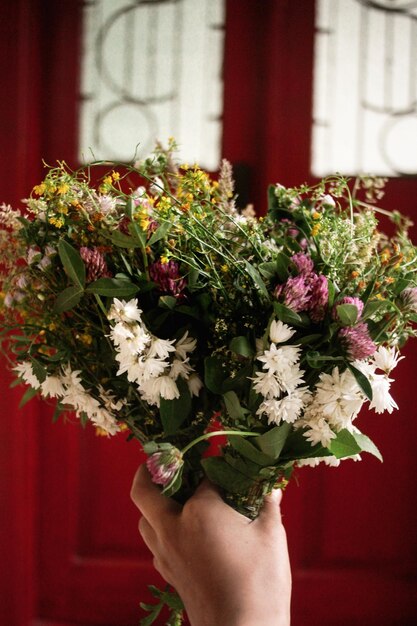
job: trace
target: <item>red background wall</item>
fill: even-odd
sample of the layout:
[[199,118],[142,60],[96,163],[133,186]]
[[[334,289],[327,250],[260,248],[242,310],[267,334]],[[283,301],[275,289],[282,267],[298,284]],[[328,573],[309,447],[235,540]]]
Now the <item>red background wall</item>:
[[[157,580],[148,554],[137,535],[137,513],[128,497],[130,482],[141,456],[134,443],[127,444],[122,438],[105,441],[73,424],[50,425],[50,409],[34,401],[21,412],[17,408],[20,391],[8,389],[10,377],[3,366],[0,381],[0,622],[3,626],[125,626],[138,623],[139,603],[146,593],[146,584]],[[346,625],[411,626],[417,622],[417,503],[416,416],[413,384],[416,367],[415,345],[410,345],[397,371],[394,394],[401,410],[392,416],[363,415],[360,425],[380,446],[386,462],[382,465],[372,458],[335,469],[302,470],[285,495],[284,510],[294,574],[293,626]],[[227,0],[224,133],[223,152],[237,167],[243,188],[262,212],[267,183],[298,184],[309,179],[314,2],[282,0],[257,0]],[[76,148],[78,64],[80,45],[80,5],[77,1],[27,0],[0,3],[1,101],[0,199],[16,205],[42,177],[41,159],[75,161]],[[400,209],[417,218],[417,184],[415,178],[390,182],[385,206]]]

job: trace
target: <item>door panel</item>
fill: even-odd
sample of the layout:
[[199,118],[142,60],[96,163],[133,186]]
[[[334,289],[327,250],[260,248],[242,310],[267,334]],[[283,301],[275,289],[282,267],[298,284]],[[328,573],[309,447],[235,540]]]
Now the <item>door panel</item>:
[[[127,443],[123,435],[106,441],[74,422],[51,424],[52,409],[33,400],[23,411],[17,408],[19,392],[8,388],[10,375],[0,376],[0,477],[2,552],[0,616],[8,626],[130,626],[139,622],[139,601],[146,599],[147,583],[162,584],[137,531],[138,513],[129,498],[130,483],[142,456],[136,442]],[[411,626],[417,622],[417,502],[416,409],[414,384],[417,362],[415,345],[411,343],[396,371],[393,393],[401,409],[392,415],[363,414],[358,420],[364,431],[371,436],[384,454],[384,465],[369,457],[358,463],[346,462],[339,468],[300,469],[285,493],[283,508],[293,567],[293,626]],[[313,1],[263,0],[261,12],[256,0],[227,0],[224,133],[223,152],[233,163],[240,163],[248,193],[260,213],[265,210],[265,190],[268,183],[298,184],[310,179],[309,171],[314,5]],[[2,60],[14,70],[3,77],[5,98],[1,104],[4,143],[0,156],[3,198],[8,202],[17,202],[41,178],[40,161],[61,158],[73,163],[76,152],[76,105],[80,15],[78,2],[20,1],[2,4]],[[385,206],[404,210],[417,219],[417,181],[393,180],[388,187]]]

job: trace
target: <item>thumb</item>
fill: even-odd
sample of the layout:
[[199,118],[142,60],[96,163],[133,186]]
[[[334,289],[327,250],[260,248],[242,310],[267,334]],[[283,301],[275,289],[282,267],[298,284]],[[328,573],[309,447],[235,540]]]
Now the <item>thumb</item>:
[[274,524],[281,523],[281,513],[280,504],[282,499],[283,493],[281,489],[273,489],[273,491],[265,497],[263,505],[258,518],[262,523],[270,523]]

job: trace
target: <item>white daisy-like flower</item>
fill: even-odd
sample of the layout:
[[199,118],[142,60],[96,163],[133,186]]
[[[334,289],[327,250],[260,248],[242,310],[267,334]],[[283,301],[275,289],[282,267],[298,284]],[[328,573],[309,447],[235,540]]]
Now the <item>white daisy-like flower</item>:
[[189,360],[188,358],[184,360],[178,359],[174,359],[170,367],[169,376],[175,380],[180,376],[185,379],[188,379],[193,369],[189,364]]
[[149,358],[156,357],[160,359],[165,359],[169,358],[170,353],[175,352],[176,348],[174,346],[174,340],[167,340],[153,337],[148,353]]
[[140,392],[144,400],[150,404],[153,404],[159,407],[161,397],[168,400],[171,400],[179,398],[179,390],[174,380],[168,376],[160,376],[155,378],[151,378],[145,381],[140,384]]
[[266,414],[268,418],[268,423],[274,423],[279,424],[283,421],[290,423],[294,423],[299,417],[304,407],[309,395],[307,388],[303,387],[280,399],[271,398],[262,402],[257,412],[258,415]]
[[375,375],[370,381],[373,396],[370,404],[370,408],[375,410],[375,412],[379,414],[387,411],[391,414],[394,409],[398,409],[398,406],[393,398],[389,393],[392,380],[384,375]]
[[191,395],[196,396],[198,396],[200,392],[204,385],[200,377],[195,373],[194,373],[190,375],[190,376],[187,380],[188,389],[189,389]]
[[296,331],[292,328],[280,320],[273,320],[271,323],[269,333],[270,340],[275,343],[282,343],[290,339],[294,335]]
[[312,405],[309,410],[318,414],[322,414],[337,431],[343,428],[350,428],[352,420],[357,416],[364,402],[365,398],[354,377],[350,370],[346,370],[340,374],[338,367],[335,367],[331,374],[321,373],[319,381],[316,386],[316,390]]
[[175,344],[176,355],[180,358],[184,360],[186,359],[187,355],[195,350],[198,341],[194,338],[190,337],[187,330],[182,337],[182,338],[178,340]]
[[138,369],[137,367],[138,374],[136,379],[138,383],[141,383],[149,380],[154,379],[162,375],[165,371],[169,364],[168,362],[162,359],[149,357],[145,358],[141,357],[138,361]]
[[303,375],[304,371],[300,369],[298,364],[294,364],[292,367],[288,367],[280,373],[279,379],[280,385],[284,391],[288,393],[292,392],[304,382]]
[[134,321],[141,322],[141,316],[142,310],[138,308],[138,303],[137,299],[133,299],[128,302],[114,298],[111,306],[107,316],[109,320],[113,320],[125,322],[129,323]]
[[100,385],[98,387],[100,400],[104,407],[109,411],[121,411],[122,407],[126,405],[126,401],[122,400],[121,399],[117,400],[115,395],[106,390]]
[[387,348],[381,345],[372,356],[372,360],[377,368],[383,371],[388,374],[396,367],[399,361],[406,357],[400,355],[399,351],[395,347]]
[[108,409],[101,407],[96,410],[92,414],[88,416],[92,423],[99,428],[104,431],[109,435],[113,435],[120,431],[120,427],[117,421],[112,413]]
[[64,395],[65,391],[64,385],[62,383],[62,379],[57,376],[48,376],[45,380],[41,385],[41,392],[43,397],[60,397]]
[[83,390],[83,386],[82,386],[80,377],[81,371],[79,370],[72,370],[69,363],[62,367],[62,373],[61,380],[63,384],[66,388],[77,388]]
[[253,382],[253,386],[254,390],[265,398],[275,398],[280,396],[282,390],[280,385],[275,375],[268,372],[259,372],[259,371],[255,373],[255,378],[252,378]]
[[42,385],[36,376],[33,371],[32,364],[30,361],[25,361],[16,365],[13,369],[23,381],[35,389],[39,389]]
[[298,346],[282,346],[278,348],[275,343],[271,343],[269,350],[265,350],[263,354],[256,358],[264,364],[262,368],[267,370],[272,374],[278,374],[282,372],[287,368],[292,366],[297,363],[299,359],[300,349]]
[[333,432],[328,423],[324,418],[319,418],[319,419],[305,423],[306,426],[308,426],[308,430],[303,433],[303,436],[310,442],[312,446],[320,444],[324,447],[328,447],[332,439],[336,438],[336,433]]

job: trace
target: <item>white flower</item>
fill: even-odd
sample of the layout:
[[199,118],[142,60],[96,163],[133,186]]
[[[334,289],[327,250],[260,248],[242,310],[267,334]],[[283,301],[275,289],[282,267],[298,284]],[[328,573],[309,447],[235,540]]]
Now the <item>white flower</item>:
[[174,340],[167,340],[154,337],[148,352],[149,357],[155,357],[162,359],[168,359],[171,352],[175,352],[175,347],[173,346]]
[[198,396],[200,391],[203,387],[203,383],[198,374],[194,373],[188,378],[187,383],[188,387],[191,395]]
[[137,382],[146,381],[151,379],[156,378],[163,374],[165,370],[169,364],[164,360],[156,358],[151,358],[140,358],[138,362],[138,368],[139,376],[137,376]]
[[252,380],[254,381],[253,387],[257,393],[261,394],[265,398],[271,398],[278,397],[281,393],[281,387],[275,375],[268,372],[256,372],[255,376]]
[[26,361],[20,363],[13,368],[15,372],[17,372],[20,378],[26,383],[35,389],[39,389],[42,385],[36,376],[33,371],[32,364],[30,361]]
[[161,178],[157,176],[156,176],[151,184],[149,188],[150,192],[155,195],[159,195],[163,193],[164,189],[164,184]]
[[275,343],[282,343],[288,340],[294,335],[296,331],[284,323],[280,320],[272,320],[270,327],[269,336],[271,341]]
[[30,265],[40,260],[42,255],[41,256],[41,251],[37,248],[33,246],[30,246],[27,252],[27,261],[28,265]]
[[257,359],[264,363],[263,368],[268,370],[272,374],[277,374],[282,372],[287,368],[293,366],[299,359],[300,348],[297,346],[282,346],[278,348],[275,344],[271,342],[270,349],[264,351],[263,355],[257,357]]
[[125,404],[126,406],[126,401],[121,400],[117,400],[115,395],[110,393],[106,390],[100,385],[98,386],[99,392],[99,396],[101,401],[105,408],[109,411],[120,411]]
[[377,368],[387,373],[389,373],[395,368],[399,361],[406,357],[400,355],[399,351],[395,347],[387,348],[381,345],[373,355],[372,360]]
[[293,423],[298,419],[305,406],[309,393],[306,387],[303,387],[280,399],[275,399],[273,398],[262,402],[257,412],[258,415],[266,414],[268,418],[268,423],[274,423],[278,424],[282,421]]
[[113,320],[127,322],[132,322],[134,321],[141,322],[141,315],[142,311],[138,307],[138,303],[136,299],[133,299],[128,302],[114,298],[111,306],[107,316],[109,320]]
[[316,420],[306,423],[309,429],[302,434],[310,442],[312,446],[320,444],[324,447],[328,447],[332,439],[336,438],[336,434],[332,430],[327,422],[324,418],[320,418]]
[[340,374],[338,367],[335,367],[331,374],[321,373],[319,381],[316,386],[316,391],[312,405],[308,408],[312,413],[321,414],[338,430],[351,427],[351,422],[358,414],[363,404],[365,398],[354,377],[350,370],[346,370]]
[[168,400],[171,400],[179,398],[179,390],[174,380],[168,376],[160,376],[156,378],[151,378],[141,383],[140,387],[140,391],[145,401],[151,404],[159,406],[161,397]]
[[120,427],[117,421],[112,413],[108,409],[101,407],[95,410],[92,414],[88,416],[92,423],[104,431],[109,435],[113,435],[120,431]]
[[190,374],[193,370],[189,363],[189,359],[188,358],[184,360],[178,359],[174,359],[169,372],[169,376],[175,380],[180,376],[185,379],[189,378]]
[[51,264],[52,263],[50,257],[46,255],[45,255],[37,265],[37,266],[41,271],[45,271]]
[[175,345],[176,355],[185,361],[188,353],[193,352],[197,344],[197,340],[188,336],[188,331],[186,331],[182,338],[177,341]]
[[389,392],[392,380],[384,375],[375,375],[370,381],[372,389],[372,400],[370,404],[370,408],[375,410],[376,413],[382,413],[386,411],[392,413],[394,409],[398,409],[398,406],[392,397]]
[[77,388],[82,390],[83,389],[80,376],[81,372],[80,370],[76,370],[72,371],[69,363],[62,367],[62,372],[61,380],[67,389],[71,387]]
[[282,372],[281,373],[279,379],[280,384],[283,390],[290,393],[296,389],[300,384],[304,382],[303,375],[304,371],[299,368],[298,364],[296,364],[291,367],[289,367]]
[[45,380],[41,385],[41,392],[44,397],[59,397],[64,395],[65,391],[64,386],[60,377],[54,376],[48,376]]

